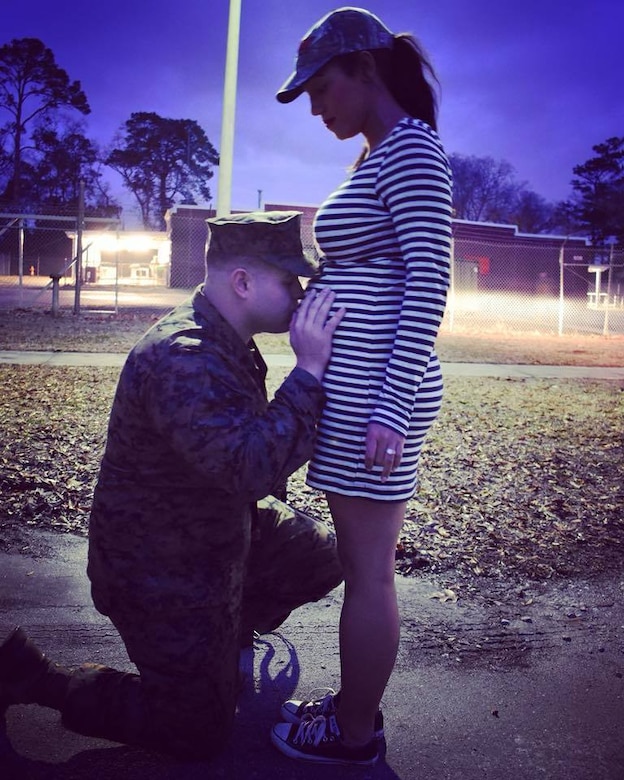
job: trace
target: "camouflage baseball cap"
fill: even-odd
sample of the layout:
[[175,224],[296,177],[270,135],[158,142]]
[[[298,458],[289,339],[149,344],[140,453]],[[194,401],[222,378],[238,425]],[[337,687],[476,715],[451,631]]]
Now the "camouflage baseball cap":
[[301,239],[301,212],[293,211],[258,211],[207,219],[208,239],[206,255],[206,263],[226,258],[258,259],[303,277],[312,277],[319,268],[315,259],[303,250]]
[[364,9],[353,7],[343,7],[329,13],[316,23],[306,34],[301,41],[296,58],[294,71],[277,93],[277,100],[282,103],[290,103],[302,93],[305,83],[334,57],[352,52],[376,49],[392,48],[394,39],[393,33],[385,26],[377,16]]

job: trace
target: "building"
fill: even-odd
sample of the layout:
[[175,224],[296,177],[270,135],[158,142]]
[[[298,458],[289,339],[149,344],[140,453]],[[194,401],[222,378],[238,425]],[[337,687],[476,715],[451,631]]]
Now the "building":
[[[588,278],[588,269],[595,261],[596,253],[584,238],[520,233],[515,225],[470,222],[462,220],[453,220],[454,283],[457,291],[509,291],[536,294],[557,294],[560,284],[560,262],[562,257],[566,267],[579,266],[579,274],[567,273],[564,282],[566,295],[585,296],[594,277]],[[174,287],[194,287],[204,279],[204,260],[207,232],[206,219],[216,216],[215,211],[204,207],[183,205],[173,207],[166,216],[171,247],[170,285]],[[267,203],[264,210],[294,210],[302,212],[301,228],[303,248],[315,251],[312,226],[317,206]]]
[[[165,232],[131,231],[98,231],[84,230],[82,236],[82,245],[84,282],[106,285],[116,284],[120,285],[169,286],[170,282],[169,276],[171,249],[169,237]],[[73,247],[72,256],[77,254],[77,232],[68,232]]]

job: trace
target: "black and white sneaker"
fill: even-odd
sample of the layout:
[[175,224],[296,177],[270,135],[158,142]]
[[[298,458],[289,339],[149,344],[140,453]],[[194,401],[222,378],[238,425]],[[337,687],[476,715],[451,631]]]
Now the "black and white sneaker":
[[363,746],[349,747],[343,744],[338,724],[334,715],[325,716],[320,715],[316,717],[307,717],[298,724],[280,723],[274,726],[271,733],[271,741],[278,750],[288,757],[320,763],[338,764],[373,765],[379,757],[378,742],[375,738]]
[[[340,695],[330,688],[321,688],[311,691],[307,700],[300,700],[292,699],[284,702],[281,708],[281,718],[288,723],[299,724],[303,719],[316,717],[320,715],[327,717],[336,713]],[[382,710],[378,710],[374,724],[374,737],[380,740],[384,738],[384,722]]]

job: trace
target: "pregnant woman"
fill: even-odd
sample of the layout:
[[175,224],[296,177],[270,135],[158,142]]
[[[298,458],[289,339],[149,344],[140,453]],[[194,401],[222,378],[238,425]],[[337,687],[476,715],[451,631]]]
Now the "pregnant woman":
[[313,701],[290,700],[282,706],[282,722],[273,727],[272,742],[290,757],[326,763],[370,764],[377,760],[381,715],[378,707],[395,663],[400,625],[394,581],[395,551],[408,500],[415,494],[419,454],[427,433],[440,409],[443,380],[434,347],[445,304],[448,285],[451,230],[451,172],[436,130],[435,76],[419,45],[410,34],[393,34],[377,17],[361,8],[343,8],[326,15],[304,36],[297,55],[296,68],[276,97],[285,104],[306,92],[312,111],[340,141],[361,134],[366,144],[347,181],[322,204],[315,219],[315,237],[323,257],[320,275],[311,282],[312,289],[330,287],[336,294],[335,305],[347,309],[334,337],[332,356],[323,381],[327,398],[307,479],[309,486],[325,491],[337,533],[339,554],[344,568],[345,592],[340,623],[341,691]]

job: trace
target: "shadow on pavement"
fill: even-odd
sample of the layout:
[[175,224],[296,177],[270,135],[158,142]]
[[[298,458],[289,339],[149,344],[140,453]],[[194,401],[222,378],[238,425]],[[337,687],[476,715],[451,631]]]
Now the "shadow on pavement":
[[[243,651],[241,658],[241,671],[244,680],[234,732],[222,755],[211,762],[182,762],[140,749],[94,740],[67,732],[60,725],[58,713],[34,705],[9,709],[9,721],[13,721],[13,711],[21,710],[20,719],[34,717],[36,728],[48,729],[47,738],[75,740],[81,747],[67,760],[56,763],[22,757],[12,746],[5,727],[0,730],[0,769],[3,780],[90,780],[104,778],[119,780],[135,780],[148,777],[152,780],[190,780],[212,778],[237,779],[291,778],[317,780],[320,771],[329,780],[353,777],[386,780],[399,780],[398,775],[382,761],[372,768],[318,766],[294,761],[282,756],[270,745],[269,734],[282,702],[293,695],[298,685],[300,672],[299,660],[294,645],[280,633],[276,632],[256,640],[254,648]],[[89,747],[89,743],[105,746]]]

